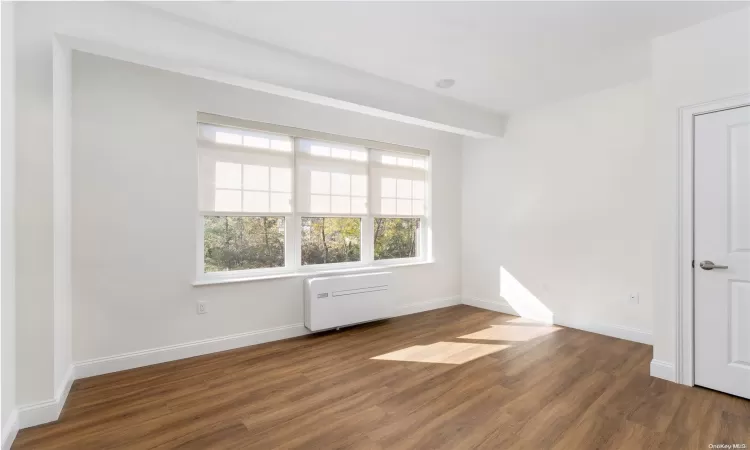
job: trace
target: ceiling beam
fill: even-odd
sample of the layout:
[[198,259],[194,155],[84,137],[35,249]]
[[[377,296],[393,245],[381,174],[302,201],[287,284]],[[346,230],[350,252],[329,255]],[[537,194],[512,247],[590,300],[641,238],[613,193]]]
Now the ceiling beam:
[[139,4],[92,2],[67,2],[55,4],[49,14],[55,14],[55,33],[74,49],[282,96],[447,132],[474,137],[498,137],[504,134],[507,116],[424,90],[324,61],[278,48]]

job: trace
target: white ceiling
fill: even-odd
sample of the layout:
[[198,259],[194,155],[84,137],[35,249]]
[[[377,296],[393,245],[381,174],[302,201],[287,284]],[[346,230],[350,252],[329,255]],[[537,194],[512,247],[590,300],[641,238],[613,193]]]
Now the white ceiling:
[[[647,76],[649,72],[649,43],[652,38],[748,5],[741,2],[667,2],[660,2],[333,2],[170,2],[148,3],[165,11],[277,46],[502,112],[508,112],[615,85]],[[457,84],[449,90],[438,90],[433,84],[440,78],[454,78]]]

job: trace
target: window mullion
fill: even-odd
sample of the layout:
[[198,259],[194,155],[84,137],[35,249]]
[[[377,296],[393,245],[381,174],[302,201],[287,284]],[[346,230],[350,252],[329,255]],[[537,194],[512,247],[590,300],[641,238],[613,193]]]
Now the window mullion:
[[[199,197],[198,206],[199,204],[196,246],[197,277],[205,276],[220,278],[229,278],[234,270],[213,252],[213,248],[217,246],[214,242],[214,235],[223,236],[223,222],[218,222],[212,216],[220,216],[237,217],[228,221],[226,225],[236,227],[234,233],[255,233],[262,232],[264,225],[270,227],[263,222],[258,226],[260,219],[266,217],[282,217],[285,223],[283,236],[284,242],[284,268],[280,267],[281,263],[278,244],[281,238],[278,227],[274,232],[274,238],[273,253],[268,253],[274,257],[270,261],[271,267],[263,268],[255,268],[244,270],[236,270],[237,275],[245,276],[250,273],[264,273],[297,272],[307,269],[311,272],[324,271],[329,268],[320,264],[315,258],[308,262],[309,266],[302,266],[302,253],[301,246],[308,241],[303,242],[302,230],[303,216],[322,217],[335,217],[356,219],[360,220],[360,261],[348,261],[349,255],[342,259],[339,255],[330,263],[337,267],[354,267],[364,265],[381,264],[385,265],[395,263],[398,258],[403,258],[409,254],[406,247],[393,245],[405,241],[404,228],[393,228],[394,221],[390,224],[389,233],[384,236],[384,251],[380,260],[375,261],[375,246],[374,235],[376,218],[385,217],[396,219],[412,218],[419,220],[420,228],[416,237],[419,241],[416,250],[417,256],[421,258],[430,257],[432,252],[432,247],[430,243],[432,235],[431,224],[432,175],[431,170],[431,160],[429,154],[421,157],[426,160],[419,166],[414,161],[414,167],[423,167],[426,169],[424,191],[424,206],[421,216],[415,215],[414,183],[416,178],[414,174],[404,173],[402,177],[398,167],[392,170],[381,173],[379,165],[375,163],[375,154],[388,153],[385,151],[367,147],[367,162],[358,157],[358,163],[367,163],[366,171],[367,177],[365,201],[367,209],[363,215],[359,210],[354,213],[352,192],[354,179],[350,176],[348,180],[349,186],[348,202],[349,206],[349,214],[339,214],[321,215],[302,213],[300,209],[307,200],[306,196],[300,197],[300,190],[307,192],[308,188],[304,176],[301,180],[298,173],[308,170],[302,158],[297,157],[307,152],[306,148],[307,142],[304,138],[300,138],[289,135],[287,142],[291,141],[291,168],[292,172],[291,181],[290,210],[285,213],[258,212],[258,213],[245,211],[244,196],[248,195],[249,202],[248,209],[260,211],[264,208],[253,206],[258,193],[263,191],[268,197],[268,204],[270,209],[274,192],[271,187],[275,178],[272,172],[268,172],[268,190],[245,189],[245,172],[246,164],[253,164],[254,159],[249,158],[256,153],[248,154],[247,158],[241,158],[234,153],[227,157],[225,164],[240,164],[240,184],[239,189],[222,188],[221,190],[233,191],[240,190],[240,208],[236,211],[232,210],[236,197],[234,193],[228,194],[231,203],[224,202],[219,204],[226,206],[231,211],[216,211],[217,204],[216,193],[219,189],[216,185],[216,170],[207,170],[204,166],[199,166],[200,177],[208,177],[202,180],[199,195],[209,186],[214,196],[211,204],[206,203],[206,196]],[[401,189],[397,181],[394,187],[394,198],[382,197],[382,189],[374,189],[375,185],[380,186],[382,177],[404,178],[403,182],[411,179],[411,196],[407,198],[407,185]],[[338,253],[338,238],[332,237],[342,235],[348,244],[354,237],[349,226],[342,223],[341,226],[346,226],[347,232],[343,231],[335,235],[326,233],[336,245],[336,250]],[[384,208],[373,208],[377,204],[381,204],[383,200],[392,201],[394,210],[391,214],[383,214]],[[331,172],[336,172],[341,166],[341,162],[332,161],[330,165],[321,169]],[[399,214],[399,199],[402,195],[405,201],[410,201],[411,215],[403,215],[408,211],[404,203]],[[333,195],[332,191],[333,177],[329,177],[328,181],[329,187],[328,198],[329,206],[333,204]],[[228,128],[227,133],[259,137],[263,133],[254,135],[251,132],[238,132]],[[408,162],[408,156],[403,162],[400,156],[397,161],[391,157],[392,161],[385,162],[385,155],[382,161],[387,164],[394,164],[405,165],[404,161]],[[264,157],[259,156],[257,164],[264,166],[273,164]],[[209,230],[208,238],[211,244],[208,260],[204,257],[207,251],[205,239]],[[204,273],[207,261],[213,272],[226,265],[227,268],[217,270],[226,272],[216,272]],[[249,171],[248,180],[261,179],[256,177],[255,172]],[[224,176],[228,179],[234,179],[236,171]],[[264,256],[260,255],[257,260],[265,264],[267,262]],[[248,258],[248,265],[258,263],[252,258]],[[351,174],[352,171],[342,167],[341,171]],[[223,153],[216,157],[217,165],[220,161]],[[359,175],[363,172],[361,167],[355,171]],[[358,206],[362,201],[362,197],[358,196]],[[224,151],[224,147],[217,147],[217,150]],[[285,168],[289,162],[288,158],[284,164]],[[373,174],[378,174],[379,178],[374,178]],[[212,160],[207,159],[208,163],[213,164]],[[247,143],[243,138],[242,145]],[[255,245],[248,241],[249,246]],[[390,211],[390,206],[384,210]],[[248,185],[250,189],[256,187]],[[250,227],[250,222],[255,224]],[[336,155],[342,158],[341,154]],[[401,227],[408,226],[402,224]],[[221,229],[217,226],[221,224]],[[210,228],[206,227],[210,224]]]
[[362,244],[363,252],[363,261],[367,264],[371,264],[374,260],[374,222],[374,218],[372,209],[374,193],[372,187],[373,183],[372,164],[373,150],[368,148],[367,151],[367,194],[366,207],[367,215],[364,219],[363,228]]
[[298,180],[297,159],[297,154],[299,147],[299,138],[294,137],[292,144],[292,202],[291,206],[292,212],[291,221],[289,228],[291,236],[286,236],[290,241],[290,253],[287,262],[287,266],[292,270],[297,271],[301,265],[301,228],[300,230],[301,221],[297,209],[297,198],[298,194],[297,185]]
[[368,264],[372,263],[374,259],[374,250],[373,227],[373,221],[372,216],[370,214],[361,217],[361,258],[363,263]]

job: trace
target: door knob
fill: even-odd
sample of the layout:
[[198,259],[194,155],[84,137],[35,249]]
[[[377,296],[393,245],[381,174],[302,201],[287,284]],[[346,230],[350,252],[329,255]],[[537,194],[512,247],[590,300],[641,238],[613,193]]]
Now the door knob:
[[705,260],[707,261],[703,261],[699,264],[701,268],[705,270],[720,269],[728,269],[728,266],[722,265],[717,265],[715,264],[711,261]]

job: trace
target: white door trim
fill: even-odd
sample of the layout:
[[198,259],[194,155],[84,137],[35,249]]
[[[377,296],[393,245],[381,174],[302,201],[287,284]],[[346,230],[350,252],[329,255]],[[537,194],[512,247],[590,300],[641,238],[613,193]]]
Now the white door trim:
[[675,381],[681,384],[694,386],[694,300],[693,259],[694,237],[693,233],[694,171],[694,118],[698,115],[746,106],[750,106],[750,94],[737,96],[681,108],[679,111],[678,174],[678,296],[675,334],[676,354],[675,367]]

